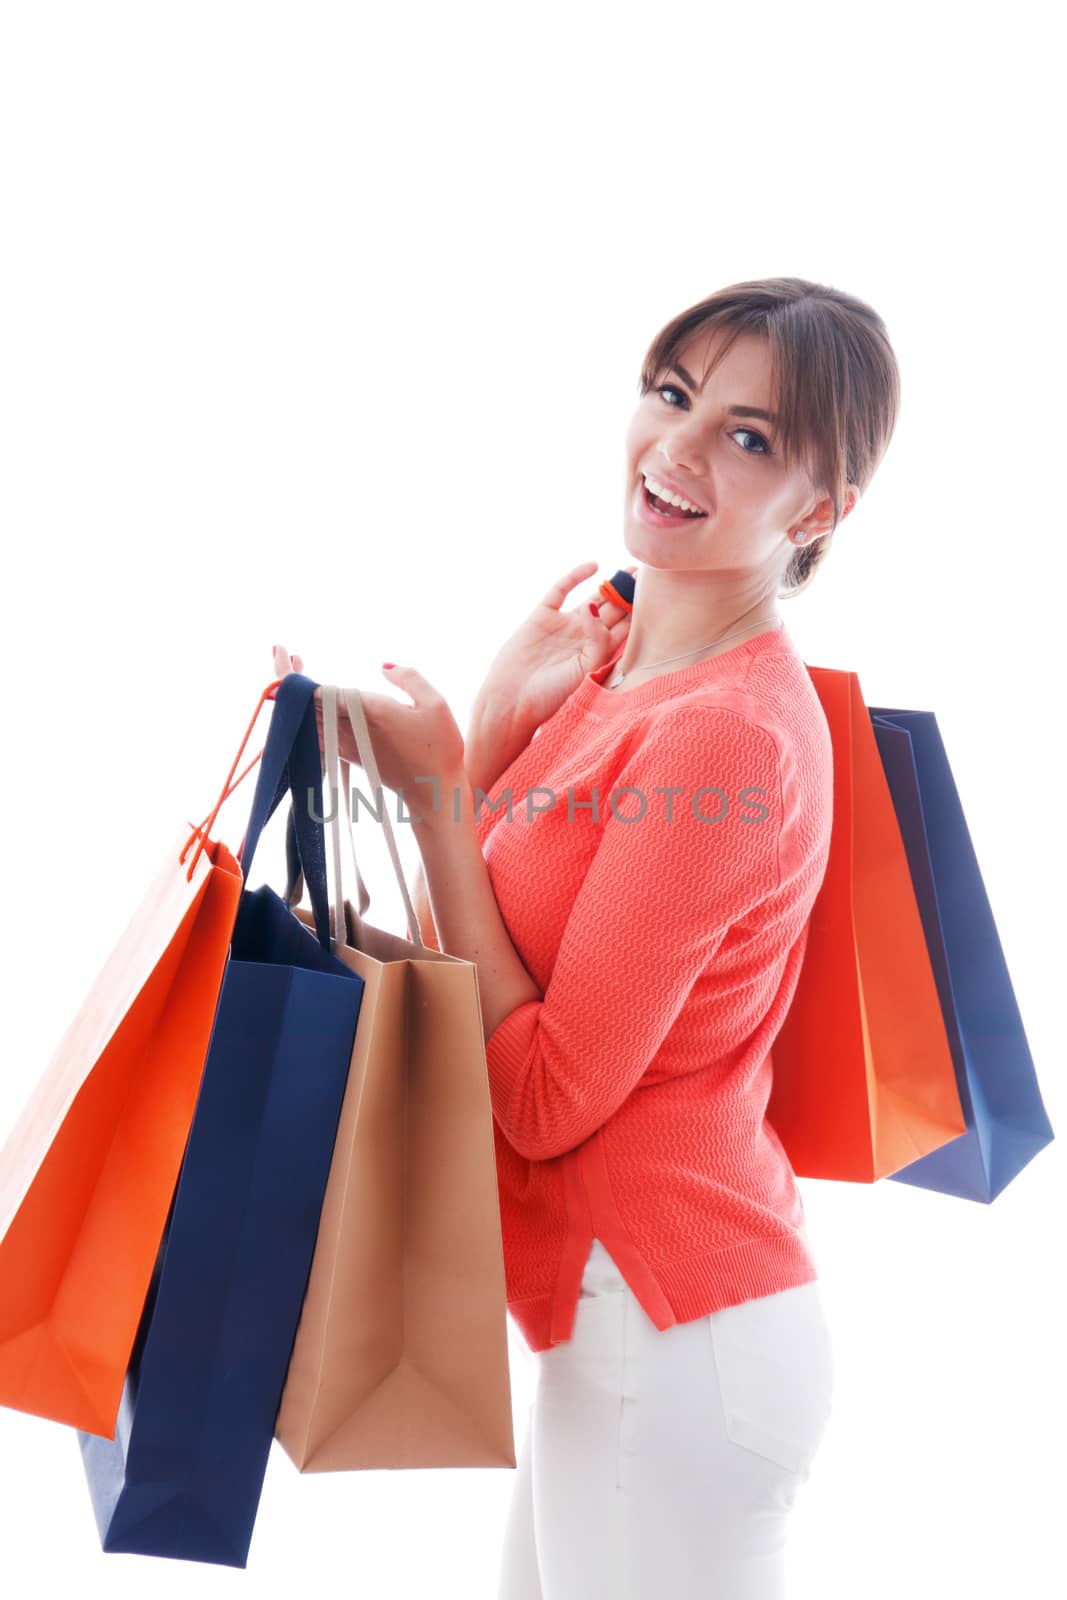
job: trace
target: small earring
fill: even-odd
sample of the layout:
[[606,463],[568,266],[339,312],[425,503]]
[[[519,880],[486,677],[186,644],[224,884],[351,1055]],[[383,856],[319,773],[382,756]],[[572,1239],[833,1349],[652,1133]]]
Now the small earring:
[[797,545],[805,543],[807,535],[799,532],[790,536]]

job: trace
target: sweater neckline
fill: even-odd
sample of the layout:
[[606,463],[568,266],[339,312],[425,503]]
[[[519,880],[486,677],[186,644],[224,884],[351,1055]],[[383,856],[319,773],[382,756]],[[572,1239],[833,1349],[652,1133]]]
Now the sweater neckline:
[[784,650],[791,651],[794,647],[783,622],[774,628],[766,630],[720,654],[661,674],[633,689],[620,693],[605,687],[605,680],[612,675],[626,644],[624,639],[609,660],[586,674],[575,693],[575,701],[579,707],[599,716],[616,716],[656,701],[668,699],[680,692],[706,682],[713,682],[725,673],[734,669],[740,659],[748,656]]

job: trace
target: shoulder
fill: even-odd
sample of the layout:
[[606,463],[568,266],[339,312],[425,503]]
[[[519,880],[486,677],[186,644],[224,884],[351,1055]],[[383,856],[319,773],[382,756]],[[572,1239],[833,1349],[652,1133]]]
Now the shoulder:
[[790,745],[789,727],[758,699],[739,691],[714,691],[704,688],[653,708],[641,730],[644,741],[668,742],[699,755],[711,745],[719,752],[759,748],[779,755]]
[[705,686],[651,709],[627,748],[630,756],[667,758],[687,776],[704,769],[748,783],[777,783],[784,794],[805,793],[828,795],[832,784],[833,754],[828,724],[816,691],[805,671],[802,682],[779,683],[772,695],[748,685],[735,687]]
[[756,787],[777,798],[782,794],[783,773],[790,765],[788,736],[780,736],[758,707],[736,697],[704,694],[683,696],[649,708],[631,734],[618,772],[623,783],[669,785],[700,792],[712,787],[732,793]]
[[705,724],[713,714],[720,713],[722,726],[744,725],[751,738],[761,734],[764,740],[772,742],[782,762],[788,762],[797,756],[804,760],[830,758],[830,734],[825,712],[806,665],[794,650],[755,658],[743,678],[727,684],[699,686],[673,706],[679,711],[690,705],[703,708]]

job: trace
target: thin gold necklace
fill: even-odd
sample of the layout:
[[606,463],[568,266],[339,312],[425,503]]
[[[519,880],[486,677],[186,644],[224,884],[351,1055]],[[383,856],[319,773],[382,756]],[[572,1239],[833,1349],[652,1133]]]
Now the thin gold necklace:
[[[669,663],[676,660],[690,657],[738,635],[760,624],[760,620],[767,621],[771,619],[760,619],[732,633],[728,633],[694,650],[637,667],[631,668],[624,672],[620,668],[610,682],[605,685],[608,689],[614,689],[631,673]],[[784,618],[778,622],[778,629],[784,626]]]

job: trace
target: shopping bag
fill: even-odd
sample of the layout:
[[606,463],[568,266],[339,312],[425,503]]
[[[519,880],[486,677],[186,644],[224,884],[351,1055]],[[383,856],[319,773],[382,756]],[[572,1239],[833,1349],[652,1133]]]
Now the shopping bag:
[[[515,1466],[506,1317],[506,1292],[493,1133],[476,966],[424,946],[400,860],[359,694],[348,690],[346,701],[363,768],[377,803],[408,922],[409,940],[365,922],[366,898],[349,821],[345,821],[362,909],[343,901],[339,831],[336,689],[323,689],[334,886],[334,926],[346,929],[340,958],[367,983],[311,1275],[276,1424],[276,1438],[301,1471],[470,1466]],[[341,771],[346,802],[352,790],[347,762]],[[288,898],[299,898],[299,880],[289,882]]]
[[949,1143],[966,1130],[950,1045],[901,833],[868,711],[856,673],[807,667],[827,718],[833,749],[833,822],[826,872],[810,916],[802,966],[791,1005],[772,1047],[773,1078],[766,1114],[797,1175],[867,1183],[893,1173]]
[[967,1132],[889,1176],[896,1181],[989,1204],[1054,1136],[1044,1104],[997,929],[939,728],[933,712],[868,707],[905,847],[949,1040]]
[[[115,1441],[80,1432],[79,1441],[104,1549],[245,1567],[287,1365],[307,1281],[363,990],[362,979],[331,954],[323,835],[307,812],[321,815],[321,768],[312,681],[294,673],[282,680],[277,697],[279,707],[298,706],[303,715],[286,766],[317,932],[313,934],[267,885],[242,894],[189,1141],[158,1266],[158,1278],[127,1379]],[[240,860],[247,880],[273,785],[267,759],[277,756],[269,738]]]
[[[241,890],[241,871],[232,853],[205,828],[182,831],[168,849],[142,901],[57,1048],[0,1154],[0,1404],[104,1435],[113,1434],[125,1375],[187,1140]],[[258,703],[227,780],[230,784],[269,689]],[[208,821],[212,823],[227,792],[226,785]]]

